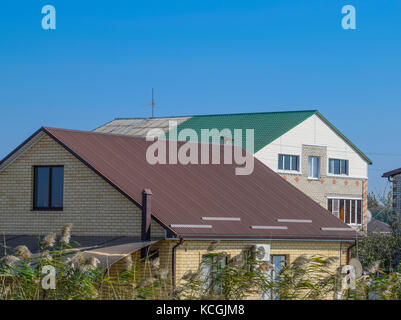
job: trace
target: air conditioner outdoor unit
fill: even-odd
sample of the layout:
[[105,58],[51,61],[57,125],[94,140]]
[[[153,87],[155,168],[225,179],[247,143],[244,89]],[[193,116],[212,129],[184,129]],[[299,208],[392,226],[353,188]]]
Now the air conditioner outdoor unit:
[[270,261],[270,245],[266,244],[256,244],[255,247],[255,259],[258,261]]

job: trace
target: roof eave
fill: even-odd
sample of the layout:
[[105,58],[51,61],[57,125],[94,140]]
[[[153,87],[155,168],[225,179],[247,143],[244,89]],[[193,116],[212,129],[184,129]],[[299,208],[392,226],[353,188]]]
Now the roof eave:
[[392,170],[385,173],[383,173],[382,177],[385,178],[387,178],[392,177],[396,175],[401,174],[401,168],[393,170]]
[[317,110],[315,114],[331,128],[344,140],[364,159],[365,159],[370,166],[372,163],[371,159],[364,154],[359,148],[358,149],[354,143],[353,143],[344,135],[327,119],[318,111]]

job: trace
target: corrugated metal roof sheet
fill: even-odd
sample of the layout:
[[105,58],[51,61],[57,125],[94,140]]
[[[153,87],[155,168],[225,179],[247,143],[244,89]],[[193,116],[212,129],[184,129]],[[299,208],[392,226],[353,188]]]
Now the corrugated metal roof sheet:
[[[149,188],[153,191],[152,204],[152,214],[160,222],[180,236],[196,238],[312,238],[339,239],[353,239],[358,235],[353,231],[323,231],[321,227],[336,228],[350,228],[307,196],[259,161],[255,158],[253,174],[241,176],[235,175],[236,164],[174,165],[150,165],[146,159],[146,152],[151,143],[142,138],[136,138],[128,136],[48,128],[42,129],[82,161],[137,204],[141,202],[141,191],[145,188]],[[202,221],[204,217],[240,217],[241,221]],[[251,229],[251,225],[264,226],[288,226],[287,230],[269,230]],[[212,228],[172,228],[171,224],[212,225]],[[276,219],[291,219],[312,220],[312,223],[279,223]],[[220,146],[221,155],[224,147]],[[179,142],[179,146],[185,143]]]
[[368,232],[375,233],[391,233],[392,231],[391,226],[379,220],[372,217],[368,224]]
[[[234,129],[238,129],[242,130],[242,148],[246,149],[245,140],[246,142],[245,129],[254,129],[254,152],[258,151],[297,125],[317,112],[313,110],[311,111],[272,112],[260,113],[226,114],[195,116],[186,121],[178,126],[177,131],[179,132],[184,129],[190,128],[196,131],[199,137],[201,137],[201,129],[217,129],[219,130],[228,129],[234,134]],[[201,141],[205,143],[210,141]]]
[[158,128],[162,129],[166,133],[169,129],[169,121],[175,121],[179,124],[189,119],[189,117],[173,117],[169,118],[148,118],[140,119],[142,118],[134,119],[117,119],[98,128],[93,131],[96,132],[122,134],[132,136],[142,137],[146,137],[148,131],[154,128]]
[[[316,110],[306,110],[304,111],[268,112],[252,113],[226,114],[204,115],[199,115],[184,117],[167,117],[146,119],[145,124],[149,121],[164,121],[162,128],[164,132],[168,133],[168,120],[177,121],[178,126],[177,130],[179,134],[181,130],[189,128],[195,130],[200,139],[202,129],[219,129],[217,130],[229,129],[232,136],[234,133],[234,129],[242,129],[242,148],[246,150],[245,139],[245,129],[254,129],[254,148],[253,152],[255,153],[311,116],[315,114],[323,121],[353,148],[363,158],[371,165],[372,161],[346,137],[330,122],[321,114]],[[116,132],[117,128],[129,119],[117,119],[95,130],[99,132],[120,133],[136,136],[146,136],[148,130],[139,131],[136,129],[129,133],[121,132]],[[178,139],[175,137],[171,137],[167,134],[167,138]],[[138,126],[138,128],[144,128],[147,126]],[[205,140],[201,142],[211,142]],[[219,142],[223,143],[223,139]],[[187,140],[186,138],[180,140]]]

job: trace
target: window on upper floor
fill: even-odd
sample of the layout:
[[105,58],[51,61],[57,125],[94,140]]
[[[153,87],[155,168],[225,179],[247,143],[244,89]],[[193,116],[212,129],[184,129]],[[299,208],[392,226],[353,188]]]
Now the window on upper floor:
[[299,171],[299,156],[297,155],[289,155],[279,154],[278,157],[278,169],[280,170],[295,171]]
[[308,159],[308,177],[314,179],[319,179],[320,177],[320,157],[316,156],[309,156]]
[[348,175],[349,167],[349,160],[335,159],[330,158],[329,161],[329,171],[327,171],[331,174],[342,175]]
[[328,199],[328,210],[334,214],[339,219],[348,224],[353,224],[358,225],[362,224],[362,200],[358,199]]
[[62,210],[63,208],[64,177],[64,167],[60,166],[34,166],[34,197],[33,210]]

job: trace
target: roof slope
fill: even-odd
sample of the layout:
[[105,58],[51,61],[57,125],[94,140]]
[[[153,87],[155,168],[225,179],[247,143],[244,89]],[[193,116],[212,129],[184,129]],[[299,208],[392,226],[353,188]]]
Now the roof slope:
[[246,149],[245,140],[246,134],[245,129],[254,129],[254,154],[258,151],[313,115],[316,115],[348,144],[364,159],[371,165],[372,161],[346,137],[330,122],[321,114],[316,110],[305,110],[301,111],[270,112],[250,113],[228,114],[201,115],[174,117],[116,119],[96,129],[95,132],[114,133],[145,137],[149,129],[154,128],[160,128],[167,134],[167,138],[177,139],[169,135],[168,121],[177,121],[177,133],[184,129],[192,129],[196,131],[199,139],[203,142],[210,142],[201,140],[201,129],[219,129],[217,130],[229,129],[233,135],[234,129],[242,129],[242,148]]
[[382,177],[391,177],[396,175],[401,174],[401,168],[397,168],[399,169],[395,169],[391,171],[387,172],[382,175]]
[[368,232],[379,233],[391,233],[392,230],[390,225],[387,224],[379,220],[372,217],[368,224]]
[[[149,188],[153,191],[152,206],[152,215],[160,222],[179,236],[191,237],[226,238],[314,238],[354,239],[358,235],[353,231],[324,231],[322,227],[351,229],[349,227],[255,158],[253,174],[241,176],[235,175],[236,164],[180,165],[150,165],[146,159],[146,152],[151,143],[142,138],[117,135],[58,129],[43,128],[43,130],[128,197],[138,204],[141,200],[141,191],[145,188]],[[201,217],[239,217],[242,221],[204,221]],[[251,225],[262,226],[287,226],[288,230],[259,230],[251,229]],[[171,227],[175,224],[213,225],[211,229],[193,228],[181,228]],[[279,223],[276,219],[295,219],[312,220],[312,223]]]
[[179,124],[189,119],[191,117],[172,117],[170,118],[144,118],[122,119],[116,119],[94,130],[94,132],[98,132],[120,134],[128,135],[133,136],[144,137],[147,135],[148,131],[154,128],[158,128],[162,129],[166,133],[169,129],[169,121],[175,121]]
[[241,129],[243,133],[243,143],[242,148],[246,150],[245,139],[245,129],[254,129],[254,152],[258,151],[297,125],[316,113],[315,109],[310,111],[271,112],[259,113],[225,114],[215,115],[194,116],[179,125],[177,129],[178,132],[184,129],[190,128],[196,131],[199,137],[201,137],[201,129],[213,129],[215,128],[219,130],[226,129],[230,129],[232,133],[236,129]]

